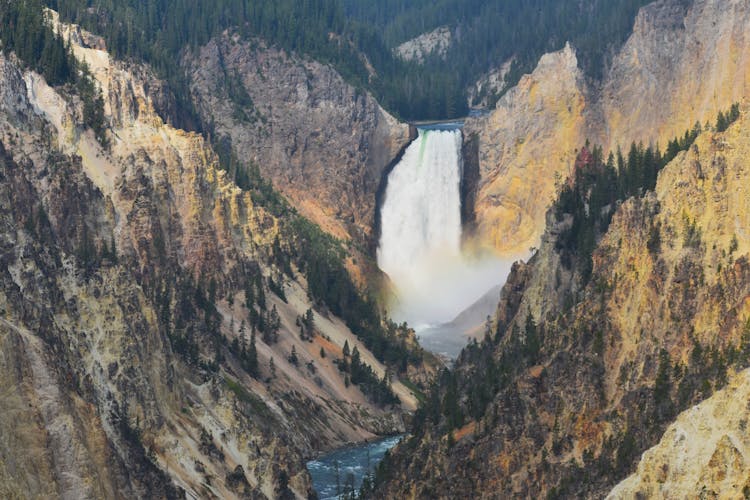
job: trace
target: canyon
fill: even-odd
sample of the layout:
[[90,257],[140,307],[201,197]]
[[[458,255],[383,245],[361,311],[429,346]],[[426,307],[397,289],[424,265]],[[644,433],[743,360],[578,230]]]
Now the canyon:
[[[425,408],[424,420],[412,440],[397,448],[384,472],[377,495],[404,498],[452,498],[463,495],[604,497],[638,463],[640,452],[664,440],[641,460],[637,475],[612,491],[613,499],[642,495],[669,498],[666,482],[692,484],[716,494],[744,487],[740,478],[746,477],[740,442],[734,445],[731,437],[741,432],[748,412],[744,405],[735,412],[712,411],[727,404],[724,393],[693,409],[688,408],[728,384],[727,393],[745,390],[748,339],[747,222],[746,158],[749,131],[745,105],[740,119],[725,132],[702,132],[687,152],[681,153],[660,172],[655,191],[622,202],[594,251],[591,280],[582,280],[580,256],[571,264],[560,239],[573,221],[550,213],[540,248],[530,262],[516,264],[501,294],[495,338],[465,349],[435,396],[443,408],[450,408],[455,397],[456,411],[437,417]],[[666,428],[675,416],[678,430],[689,424],[707,433],[706,447],[690,444],[699,434]],[[532,335],[539,343],[535,352],[527,345]],[[704,464],[700,473],[685,463]]]
[[[747,136],[747,6],[739,2],[696,1],[692,3],[657,1],[640,10],[632,33],[599,85],[592,85],[578,70],[573,46],[543,57],[536,70],[503,96],[488,116],[467,119],[464,133],[478,141],[479,180],[476,185],[475,238],[504,254],[533,246],[534,257],[515,265],[501,294],[491,337],[464,350],[432,398],[443,406],[426,408],[414,439],[398,447],[383,468],[375,496],[407,498],[501,497],[672,498],[676,487],[686,495],[740,495],[747,491],[742,431],[748,410],[743,407],[727,413],[728,395],[745,391],[747,326],[747,193],[744,185]],[[659,172],[654,192],[645,192],[603,209],[613,215],[611,225],[595,240],[590,278],[582,256],[568,253],[565,238],[575,223],[574,216],[549,207],[561,189],[574,183],[592,159],[591,145],[602,144],[604,156],[620,147],[626,156],[631,143],[662,146],[692,130],[698,139]],[[727,111],[732,102],[741,102],[742,118],[725,130],[717,130],[717,113]],[[529,351],[529,335],[541,351]]]
[[[750,353],[750,271],[749,120],[750,8],[743,0],[658,0],[640,9],[631,32],[597,80],[581,71],[577,48],[568,43],[540,58],[535,70],[506,89],[512,61],[496,61],[468,94],[477,104],[496,104],[448,131],[402,122],[365,89],[327,64],[229,28],[179,53],[197,130],[178,129],[176,89],[141,60],[113,58],[104,39],[47,11],[50,24],[89,73],[102,99],[105,131],[102,137],[86,126],[87,103],[73,84],[51,85],[12,53],[0,53],[0,496],[11,498],[307,498],[315,496],[308,461],[342,446],[411,433],[388,454],[361,495],[367,498],[551,497],[608,498],[747,495],[748,357]],[[492,296],[480,300],[495,310],[487,322],[455,320],[474,337],[451,364],[423,349],[414,331],[394,307],[393,296],[417,297],[450,320],[458,313],[442,303],[435,277],[455,267],[454,288],[467,279],[466,259],[484,256],[515,262],[503,288],[504,268],[482,269]],[[560,194],[604,173],[608,153],[627,155],[631,143],[665,147],[675,137],[685,141],[651,185],[589,214],[594,190],[583,193],[585,220],[596,226],[589,256],[574,251],[581,214],[566,210]],[[442,26],[398,47],[402,58],[416,62],[444,58],[461,33]],[[719,127],[716,116],[738,103],[736,122]],[[379,76],[362,52],[372,82]],[[357,45],[332,31],[330,40]]]

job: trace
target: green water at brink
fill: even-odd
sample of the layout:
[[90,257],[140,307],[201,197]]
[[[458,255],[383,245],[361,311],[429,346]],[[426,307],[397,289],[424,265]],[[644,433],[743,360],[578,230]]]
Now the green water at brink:
[[421,131],[421,135],[420,139],[421,141],[420,146],[419,157],[417,165],[417,170],[420,170],[424,160],[424,156],[426,148],[429,130]]

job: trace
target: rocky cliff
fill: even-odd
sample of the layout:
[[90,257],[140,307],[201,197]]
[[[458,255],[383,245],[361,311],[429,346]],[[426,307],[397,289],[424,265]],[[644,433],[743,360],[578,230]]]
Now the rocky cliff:
[[572,154],[587,138],[613,151],[620,145],[626,150],[633,141],[665,146],[667,141],[699,123],[713,122],[718,112],[748,94],[750,81],[746,70],[750,56],[750,10],[746,2],[718,0],[659,0],[641,9],[635,22],[632,34],[616,56],[601,82],[585,81],[576,65],[574,50],[568,47],[560,52],[544,56],[533,73],[522,78],[518,86],[502,97],[488,117],[467,120],[466,129],[479,135],[482,176],[476,207],[477,235],[480,242],[502,254],[513,255],[537,245],[544,226],[544,213],[556,194],[556,186],[570,174]]
[[483,75],[467,89],[467,103],[470,108],[476,108],[483,109],[492,106],[494,108],[497,99],[508,86],[506,79],[510,71],[513,61],[512,59],[503,63],[498,67],[490,70]]
[[559,183],[569,175],[576,148],[582,144],[586,136],[585,108],[589,100],[583,76],[578,68],[574,50],[567,45],[562,51],[543,56],[534,72],[523,77],[517,86],[508,91],[499,101],[494,111],[488,117],[467,120],[464,131],[467,136],[477,135],[479,143],[480,178],[475,199],[476,231],[480,243],[507,255],[520,255],[536,244],[543,226],[544,214],[559,188]]
[[[24,70],[12,54],[0,56],[0,260],[0,381],[0,496],[80,498],[239,497],[268,498],[310,495],[311,485],[303,460],[324,449],[379,434],[404,430],[402,411],[415,408],[415,396],[394,378],[393,388],[403,405],[387,409],[374,404],[358,387],[347,385],[334,363],[345,342],[357,347],[378,378],[384,378],[386,369],[345,324],[321,306],[304,335],[300,335],[300,320],[312,306],[303,273],[283,256],[295,252],[283,215],[276,215],[230,181],[212,147],[202,136],[169,127],[156,110],[169,107],[169,90],[144,66],[111,60],[99,39],[73,26],[56,24],[55,28],[71,41],[76,58],[87,63],[103,95],[108,144],[103,145],[81,124],[82,103],[71,86],[51,87],[37,74]],[[257,354],[257,366],[251,366],[251,339]]]
[[596,140],[613,150],[619,144],[625,147],[632,141],[664,144],[672,137],[682,134],[697,121],[701,124],[712,123],[719,111],[747,96],[750,91],[750,76],[746,73],[750,58],[750,9],[746,2],[731,0],[695,0],[691,2],[660,0],[642,8],[636,19],[632,34],[615,59],[602,88],[597,107],[601,109],[603,123],[597,125],[601,130]]
[[[590,280],[583,279],[580,272],[583,257],[567,254],[564,236],[576,221],[568,214],[550,214],[541,246],[530,263],[516,265],[503,291],[497,317],[497,335],[465,350],[458,359],[455,372],[444,375],[438,390],[417,420],[416,438],[400,447],[381,472],[381,495],[400,497],[601,497],[634,470],[640,453],[662,440],[659,447],[645,455],[636,475],[613,492],[629,498],[629,493],[665,494],[660,482],[695,484],[722,497],[743,490],[742,442],[732,440],[746,410],[736,416],[718,415],[714,410],[725,406],[729,393],[741,394],[748,378],[731,374],[747,367],[750,350],[750,277],[748,228],[750,209],[747,193],[750,122],[744,105],[741,118],[724,133],[704,132],[659,173],[655,191],[629,199],[617,207],[607,231],[597,241]],[[706,435],[707,448],[679,443],[687,417],[700,419],[690,423]],[[667,427],[681,411],[708,397],[732,380],[729,391],[678,418],[671,431]],[[710,464],[698,474],[689,463]]]
[[232,150],[240,161],[254,163],[292,203],[298,210],[336,237],[362,244],[370,240],[375,217],[375,197],[384,170],[410,140],[409,126],[399,122],[382,109],[371,95],[347,84],[331,67],[268,47],[260,40],[244,41],[226,32],[186,59],[193,95],[202,119],[213,130],[214,140]]

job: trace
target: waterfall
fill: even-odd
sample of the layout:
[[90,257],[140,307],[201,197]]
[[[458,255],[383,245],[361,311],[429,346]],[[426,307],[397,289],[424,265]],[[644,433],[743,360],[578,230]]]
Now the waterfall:
[[[443,324],[452,320],[491,289],[504,281],[510,269],[511,261],[488,255],[471,259],[462,254],[461,243],[462,238],[460,186],[462,174],[462,135],[460,129],[443,126],[433,129],[420,129],[418,136],[407,148],[401,160],[389,174],[385,196],[380,210],[381,232],[377,256],[378,265],[389,277],[396,289],[397,299],[389,311],[392,318],[399,322],[404,321],[429,335],[427,327]],[[476,322],[481,325],[492,310],[483,310],[477,315]]]
[[395,320],[408,322],[419,329],[449,321],[479,298],[488,290],[502,281],[507,274],[507,264],[492,258],[471,262],[461,253],[461,212],[460,186],[462,171],[462,136],[459,129],[435,130],[420,129],[418,136],[406,150],[401,160],[389,175],[385,196],[381,209],[381,234],[377,256],[378,265],[390,278],[396,289],[398,297],[390,313]]
[[431,268],[441,260],[458,258],[460,254],[461,232],[460,199],[461,157],[461,131],[419,130],[419,136],[406,150],[401,161],[389,175],[384,202],[381,208],[381,237],[377,257],[380,268],[388,274],[401,292],[412,291],[426,284]]

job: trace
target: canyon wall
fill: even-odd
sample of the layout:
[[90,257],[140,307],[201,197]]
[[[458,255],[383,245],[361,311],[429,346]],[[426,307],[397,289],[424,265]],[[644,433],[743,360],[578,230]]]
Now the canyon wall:
[[478,139],[480,175],[475,202],[476,235],[480,245],[487,246],[506,256],[520,255],[536,244],[543,228],[544,214],[557,192],[562,181],[569,175],[575,155],[575,149],[585,141],[586,131],[585,109],[589,100],[583,76],[578,68],[574,50],[567,45],[563,50],[543,56],[534,72],[521,78],[519,84],[504,94],[488,117],[467,120],[464,131],[467,136],[476,135]]
[[488,117],[467,119],[466,130],[478,134],[482,175],[475,208],[477,223],[476,237],[480,243],[504,255],[516,255],[538,244],[544,225],[544,214],[557,193],[557,188],[571,173],[576,148],[582,147],[586,139],[605,147],[605,154],[620,147],[626,152],[632,141],[658,145],[664,150],[668,141],[692,128],[696,122],[714,124],[718,113],[749,94],[750,78],[747,69],[750,62],[750,9],[745,1],[697,0],[690,2],[660,0],[640,9],[631,36],[616,55],[602,82],[592,82],[585,79],[577,68],[574,50],[569,47],[541,59],[536,70],[503,96]]
[[262,175],[271,180],[299,211],[335,237],[360,243],[369,242],[375,217],[375,197],[383,171],[411,139],[408,125],[399,122],[380,107],[371,95],[348,84],[329,66],[288,54],[259,40],[246,41],[226,32],[186,59],[194,99],[202,119],[213,131],[214,139],[231,147],[240,161],[257,165]]
[[[570,215],[550,213],[539,250],[529,263],[516,265],[501,295],[495,337],[465,349],[433,398],[439,406],[428,406],[413,439],[398,448],[382,474],[378,495],[409,498],[471,496],[600,498],[635,470],[642,452],[662,442],[642,458],[636,474],[612,492],[615,498],[643,495],[671,498],[666,484],[692,485],[720,496],[743,490],[744,443],[735,439],[742,431],[748,410],[743,406],[736,414],[716,414],[729,405],[729,394],[744,394],[750,341],[750,264],[748,170],[750,123],[746,102],[739,120],[722,133],[704,131],[689,149],[681,153],[660,172],[655,191],[623,201],[593,252],[591,279],[582,280],[579,267],[585,257],[566,254],[563,236],[573,222]],[[725,391],[679,417],[680,413],[727,386]],[[689,438],[704,436],[706,447],[688,445]]]

